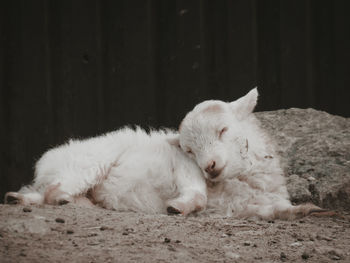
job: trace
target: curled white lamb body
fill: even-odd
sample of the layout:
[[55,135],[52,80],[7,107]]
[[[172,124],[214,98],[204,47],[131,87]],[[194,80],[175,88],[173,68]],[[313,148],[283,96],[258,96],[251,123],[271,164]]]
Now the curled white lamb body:
[[138,211],[148,213],[164,213],[169,212],[187,214],[193,211],[204,209],[206,204],[206,186],[205,181],[198,166],[182,152],[180,148],[171,143],[175,133],[168,131],[153,131],[148,134],[140,128],[135,129],[125,128],[102,136],[83,140],[72,140],[65,144],[47,151],[36,164],[34,181],[32,185],[23,187],[19,192],[8,192],[5,197],[5,202],[10,203],[35,204],[61,204],[72,202],[90,204],[90,200],[104,207],[120,211],[127,210]]
[[120,211],[129,210],[150,213],[179,213],[186,215],[194,211],[202,210],[207,207],[206,211],[224,215],[239,217],[257,217],[265,219],[283,218],[290,219],[306,215],[314,211],[323,211],[319,207],[309,204],[294,206],[290,202],[282,170],[272,141],[260,127],[259,123],[252,112],[257,102],[258,91],[254,89],[245,96],[231,103],[219,101],[206,101],[199,104],[187,114],[180,126],[180,134],[169,131],[153,131],[148,134],[141,129],[126,128],[97,137],[84,140],[75,140],[46,152],[36,164],[34,181],[32,185],[23,187],[19,192],[8,192],[5,197],[5,202],[27,204],[63,204],[69,202],[92,205],[91,201],[104,207]]
[[235,101],[228,103],[213,100],[200,103],[185,117],[180,126],[180,133],[179,142],[181,147],[188,156],[195,160],[204,173],[208,183],[208,199],[207,210],[230,216],[243,217],[257,217],[267,219],[280,218],[287,219],[305,215],[314,211],[322,211],[318,207],[311,204],[293,206],[290,201],[279,159],[274,149],[274,143],[261,128],[258,121],[252,112],[257,103],[258,91],[254,89],[245,96]]

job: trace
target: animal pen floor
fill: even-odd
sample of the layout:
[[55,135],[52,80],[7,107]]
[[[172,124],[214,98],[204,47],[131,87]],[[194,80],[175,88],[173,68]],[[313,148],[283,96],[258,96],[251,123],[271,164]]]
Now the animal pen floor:
[[121,213],[100,208],[82,208],[71,205],[59,206],[35,206],[31,207],[4,205],[0,205],[0,262],[330,262],[335,261],[350,262],[350,214],[342,211],[341,216],[325,217],[310,216],[305,218],[293,221],[283,221],[239,220],[231,218],[198,216],[193,215],[188,217],[160,215],[147,215],[127,212]]

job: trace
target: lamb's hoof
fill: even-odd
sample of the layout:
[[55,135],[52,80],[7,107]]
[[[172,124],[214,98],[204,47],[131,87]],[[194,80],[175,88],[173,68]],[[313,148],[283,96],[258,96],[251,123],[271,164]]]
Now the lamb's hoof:
[[23,203],[22,202],[22,198],[16,193],[10,192],[5,195],[5,204],[15,205]]
[[168,214],[171,215],[181,214],[181,211],[171,206],[168,206],[167,209]]

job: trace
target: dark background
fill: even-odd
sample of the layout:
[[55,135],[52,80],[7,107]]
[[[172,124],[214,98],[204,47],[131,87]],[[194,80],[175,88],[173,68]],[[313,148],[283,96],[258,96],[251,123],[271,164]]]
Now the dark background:
[[47,1],[21,0],[8,0],[0,2],[0,103],[1,173],[0,196],[10,190],[17,190],[22,185],[31,181],[35,161],[48,149],[64,142],[71,137],[84,138],[115,129],[127,124],[158,127],[163,126],[176,127],[187,112],[197,103],[207,99],[220,99],[229,101],[243,95],[257,85],[261,94],[257,110],[271,110],[293,107],[305,108],[310,107],[348,117],[350,116],[349,96],[350,74],[350,0],[323,1],[319,0],[250,0],[226,1],[122,0],[57,0]]

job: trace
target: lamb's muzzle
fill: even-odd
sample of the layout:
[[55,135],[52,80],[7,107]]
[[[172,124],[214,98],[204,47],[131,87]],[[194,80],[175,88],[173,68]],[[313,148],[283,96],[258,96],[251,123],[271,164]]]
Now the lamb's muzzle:
[[205,169],[205,172],[209,174],[210,175],[210,179],[213,179],[219,176],[224,168],[225,168],[224,166],[219,168],[217,166],[215,161],[213,160],[211,161],[210,161],[208,165]]

